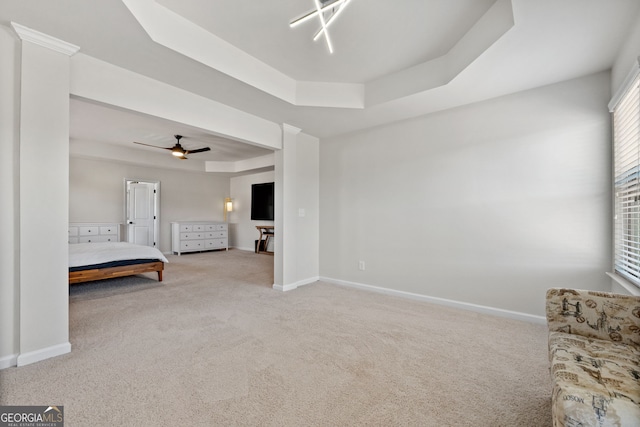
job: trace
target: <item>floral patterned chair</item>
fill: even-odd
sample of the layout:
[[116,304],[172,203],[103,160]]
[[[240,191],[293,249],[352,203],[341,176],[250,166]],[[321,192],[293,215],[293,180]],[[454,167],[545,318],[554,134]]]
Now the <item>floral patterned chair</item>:
[[549,330],[549,353],[553,385],[552,400],[553,427],[577,427],[640,426],[640,297],[629,296],[584,290],[553,288],[546,292],[546,313]]

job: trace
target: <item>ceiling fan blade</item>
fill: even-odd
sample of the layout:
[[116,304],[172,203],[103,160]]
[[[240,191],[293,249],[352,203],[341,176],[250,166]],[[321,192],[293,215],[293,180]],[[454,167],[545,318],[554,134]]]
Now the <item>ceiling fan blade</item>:
[[187,154],[199,153],[201,152],[210,151],[211,149],[210,147],[206,147],[204,148],[192,150],[188,150],[184,153]]
[[169,148],[165,147],[161,147],[144,143],[140,143],[140,142],[133,141],[133,143],[141,145],[143,145],[147,146],[161,149],[172,150],[173,148],[174,147]]

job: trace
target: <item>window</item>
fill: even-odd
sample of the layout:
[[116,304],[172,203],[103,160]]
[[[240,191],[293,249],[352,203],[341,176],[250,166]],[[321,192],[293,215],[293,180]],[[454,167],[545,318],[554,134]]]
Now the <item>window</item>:
[[630,84],[616,103],[613,109],[614,180],[615,207],[614,218],[614,271],[636,285],[640,287],[640,87],[640,76],[637,72]]

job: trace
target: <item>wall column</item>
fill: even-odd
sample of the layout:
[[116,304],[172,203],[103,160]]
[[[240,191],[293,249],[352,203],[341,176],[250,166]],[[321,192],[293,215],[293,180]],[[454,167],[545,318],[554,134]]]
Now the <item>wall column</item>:
[[20,74],[19,161],[19,297],[20,301],[18,366],[70,352],[68,310],[68,235],[69,175],[69,108],[70,56],[77,52],[79,48],[17,24],[11,24],[22,41]]
[[297,189],[296,185],[297,163],[296,141],[301,129],[283,123],[282,128],[282,149],[275,152],[275,220],[274,289],[285,291],[296,288],[297,274],[296,276],[297,256],[296,232],[297,224]]

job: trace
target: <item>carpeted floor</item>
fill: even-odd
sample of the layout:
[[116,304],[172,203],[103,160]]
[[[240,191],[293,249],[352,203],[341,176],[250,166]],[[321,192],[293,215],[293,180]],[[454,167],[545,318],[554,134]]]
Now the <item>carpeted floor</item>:
[[550,426],[550,383],[548,371],[546,327],[317,282],[286,293],[273,290],[273,258],[268,255],[235,250],[169,257],[163,283],[156,282],[154,274],[74,286],[70,289],[70,328],[72,353],[31,365],[0,371],[0,405],[64,405],[66,426],[348,426]]

